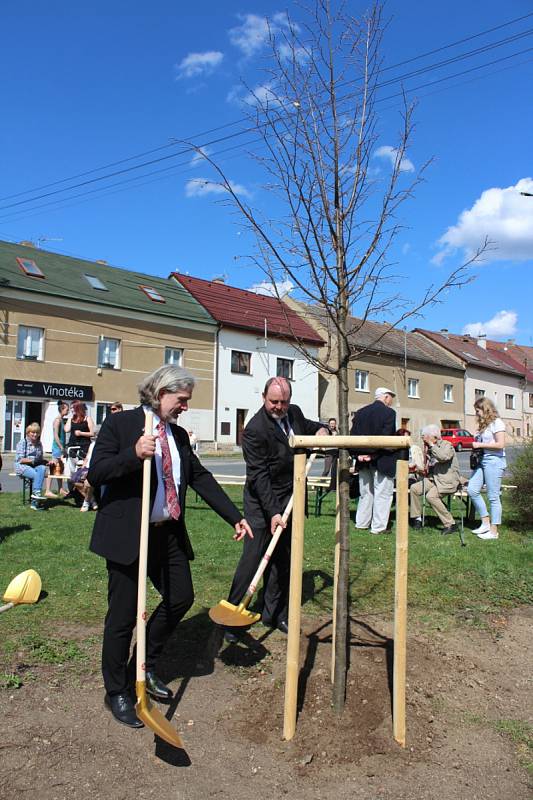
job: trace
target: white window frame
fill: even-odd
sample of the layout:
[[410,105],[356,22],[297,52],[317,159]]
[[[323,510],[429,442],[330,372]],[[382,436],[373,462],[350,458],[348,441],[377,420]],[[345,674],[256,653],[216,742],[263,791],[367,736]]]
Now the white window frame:
[[474,393],[475,400],[485,397],[486,394],[485,389],[477,388],[475,388]]
[[[120,368],[120,350],[121,340],[110,337],[101,336],[98,346],[98,367],[101,368],[119,370]],[[110,343],[113,343],[113,347],[111,351],[110,347]]]
[[408,398],[416,399],[420,398],[420,378],[408,378]]
[[[164,361],[164,365],[173,365],[181,367],[183,366],[183,348],[178,348],[170,346],[165,346]],[[177,354],[177,358],[174,358],[175,354]]]
[[17,344],[17,359],[24,360],[44,361],[44,329],[39,327],[31,326],[19,325],[18,329]]
[[[277,377],[284,377],[291,382],[293,380],[294,360],[292,359],[281,357],[277,357],[276,372]],[[285,375],[280,372],[280,361],[289,365],[289,375]]]
[[[243,351],[235,349],[232,349],[230,359],[230,370],[232,374],[239,375],[252,375],[252,353],[248,351]],[[248,360],[249,370],[247,371],[233,370],[233,354],[248,356]]]
[[355,369],[355,387],[356,391],[369,392],[369,371],[365,370]]
[[505,396],[505,406],[506,410],[516,410],[516,398],[514,394],[510,394],[506,393]]
[[448,403],[452,403],[454,401],[453,394],[453,384],[446,384],[445,382],[444,386],[443,397],[443,401]]

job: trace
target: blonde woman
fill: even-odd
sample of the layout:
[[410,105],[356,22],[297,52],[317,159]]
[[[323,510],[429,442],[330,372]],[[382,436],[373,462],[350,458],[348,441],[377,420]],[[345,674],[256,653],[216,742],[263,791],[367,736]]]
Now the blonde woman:
[[[501,496],[501,480],[506,467],[505,446],[505,424],[498,415],[498,411],[491,400],[485,397],[480,397],[473,403],[477,419],[478,431],[472,446],[474,450],[482,450],[481,464],[475,469],[468,483],[468,493],[477,512],[481,518],[481,525],[472,531],[482,540],[498,539],[498,527],[501,523],[502,515]],[[490,507],[490,516],[487,510],[485,502],[480,493],[484,483],[486,487],[486,492]]]

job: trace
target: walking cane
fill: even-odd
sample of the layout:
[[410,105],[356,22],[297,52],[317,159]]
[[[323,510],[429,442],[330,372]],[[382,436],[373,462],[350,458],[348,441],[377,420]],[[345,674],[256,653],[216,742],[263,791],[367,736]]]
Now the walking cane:
[[[182,740],[178,732],[158,709],[154,707],[147,696],[146,687],[146,591],[149,529],[151,467],[152,461],[151,457],[143,460],[142,508],[141,515],[137,615],[136,674],[136,693],[137,699],[136,710],[137,717],[149,727],[162,739],[177,748],[184,748]],[[153,425],[153,412],[146,412],[144,435],[152,435]]]

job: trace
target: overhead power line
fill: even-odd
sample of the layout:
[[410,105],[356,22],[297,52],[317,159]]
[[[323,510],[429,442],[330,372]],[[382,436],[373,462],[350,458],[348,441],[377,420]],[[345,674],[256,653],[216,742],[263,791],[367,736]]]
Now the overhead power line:
[[[125,158],[114,161],[93,169],[81,172],[71,176],[0,198],[0,203],[9,200],[56,186],[134,161],[160,151],[176,146],[176,143],[167,143],[159,146]],[[488,29],[476,33],[384,68],[380,71],[385,72],[443,51],[533,17],[533,12],[510,20]],[[529,34],[532,31],[527,31],[475,50],[433,65],[428,66],[399,77],[382,83],[380,87],[402,80],[406,80],[416,75],[471,56],[495,47],[503,45]],[[188,141],[192,141],[228,128],[248,122],[247,118],[243,117],[230,122],[183,138]],[[95,181],[104,180],[124,173],[119,170],[106,175],[100,176],[89,181],[76,184],[57,191],[69,191]],[[124,172],[141,168],[159,162],[158,158],[131,167]],[[51,193],[30,198],[19,202],[25,204],[51,195]],[[170,159],[183,154],[182,150],[164,157],[160,160]],[[236,132],[233,136],[239,136],[249,131],[245,130]],[[1,207],[6,209],[19,204],[15,203]]]

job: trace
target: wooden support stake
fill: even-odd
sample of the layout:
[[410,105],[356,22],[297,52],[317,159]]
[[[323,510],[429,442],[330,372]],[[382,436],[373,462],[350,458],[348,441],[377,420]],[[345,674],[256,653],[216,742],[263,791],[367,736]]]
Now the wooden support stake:
[[294,499],[292,525],[288,630],[283,738],[290,741],[295,734],[296,724],[299,669],[300,635],[304,533],[305,499],[306,477],[305,475],[306,456],[305,452],[295,452],[294,461],[294,482],[293,493]]
[[334,562],[333,600],[333,608],[332,612],[333,616],[331,658],[331,681],[333,685],[334,680],[336,653],[336,649],[335,645],[336,639],[336,619],[337,597],[337,590],[340,556],[340,511],[339,488],[339,477],[340,471],[337,463],[336,498],[336,512],[335,535]]
[[408,545],[408,462],[398,460],[396,472],[396,552],[395,585],[394,636],[393,691],[393,737],[404,748],[406,743],[406,627],[407,593]]

